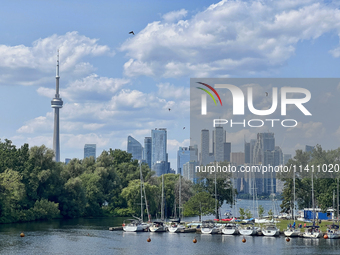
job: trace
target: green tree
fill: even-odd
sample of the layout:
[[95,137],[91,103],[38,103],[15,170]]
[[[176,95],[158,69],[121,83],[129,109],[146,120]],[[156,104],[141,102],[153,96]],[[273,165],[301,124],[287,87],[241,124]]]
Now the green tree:
[[246,214],[244,209],[243,208],[239,208],[240,219],[243,219],[241,220],[245,219]]
[[262,218],[263,218],[264,213],[265,211],[263,206],[261,204],[258,208],[258,212],[260,220]]
[[204,215],[208,215],[214,213],[215,201],[215,199],[207,192],[199,192],[189,199],[184,205],[184,216],[190,216],[199,215],[199,221],[201,221],[201,216]]

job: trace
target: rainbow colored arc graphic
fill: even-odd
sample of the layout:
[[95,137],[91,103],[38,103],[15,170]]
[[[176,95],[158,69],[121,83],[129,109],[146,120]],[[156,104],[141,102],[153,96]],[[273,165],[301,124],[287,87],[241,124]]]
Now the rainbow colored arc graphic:
[[[196,82],[207,87],[213,92],[214,92],[214,93],[217,97],[218,98],[221,105],[222,107],[222,102],[220,97],[216,90],[211,86],[207,84],[200,82]],[[197,87],[197,88],[202,90],[206,92],[206,93],[210,95],[210,96],[213,100],[216,106],[217,104],[217,103],[214,97],[211,92],[206,89],[199,87]]]

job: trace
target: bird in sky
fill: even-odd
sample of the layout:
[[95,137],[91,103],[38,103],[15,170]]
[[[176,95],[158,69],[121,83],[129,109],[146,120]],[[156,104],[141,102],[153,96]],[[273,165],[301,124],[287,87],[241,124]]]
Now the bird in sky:
[[172,109],[168,108],[169,111],[172,111],[170,110]]
[[134,36],[134,32],[132,31],[130,31],[129,34],[133,34]]
[[182,128],[185,129],[185,127]]
[[268,92],[264,92],[266,93],[266,96],[268,96]]

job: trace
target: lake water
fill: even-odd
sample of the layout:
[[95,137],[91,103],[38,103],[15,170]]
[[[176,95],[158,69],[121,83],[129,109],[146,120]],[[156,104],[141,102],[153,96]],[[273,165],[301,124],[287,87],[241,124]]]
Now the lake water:
[[[284,254],[340,254],[340,240],[329,240],[320,239],[314,240],[299,238],[292,238],[290,242],[286,242],[285,237],[246,237],[246,243],[242,243],[242,236],[204,235],[193,233],[183,233],[179,234],[165,233],[128,233],[121,231],[109,231],[108,227],[121,225],[124,219],[122,218],[102,218],[97,219],[54,220],[52,221],[0,225],[0,254],[97,254],[170,254],[176,255],[183,254],[234,254],[259,254],[263,255]],[[252,206],[252,202],[245,200],[244,205],[245,210],[248,203]],[[21,232],[25,232],[25,237],[20,237]],[[195,236],[197,240],[196,244],[192,243]],[[147,242],[148,237],[151,237],[151,242]]]

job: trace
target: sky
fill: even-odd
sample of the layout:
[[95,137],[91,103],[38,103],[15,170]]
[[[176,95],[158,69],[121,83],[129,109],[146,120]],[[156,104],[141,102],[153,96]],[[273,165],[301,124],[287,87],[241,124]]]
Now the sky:
[[[53,112],[50,104],[55,92],[56,51],[60,49],[60,95],[65,103],[60,111],[61,162],[68,158],[83,158],[84,143],[97,143],[97,155],[110,148],[126,150],[127,138],[129,134],[143,144],[145,136],[151,136],[151,128],[167,128],[169,161],[175,170],[178,147],[190,145],[190,78],[320,78],[339,77],[340,51],[339,39],[340,33],[340,1],[322,1],[302,0],[272,1],[268,0],[256,1],[156,1],[152,0],[142,1],[36,1],[5,1],[0,10],[0,139],[10,139],[18,148],[27,142],[31,147],[45,145],[52,149],[53,137]],[[331,119],[326,119],[323,125],[332,125]],[[239,137],[234,144],[243,143],[243,137]],[[134,30],[135,36],[128,33]],[[310,130],[313,126],[305,125]]]

